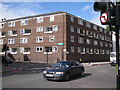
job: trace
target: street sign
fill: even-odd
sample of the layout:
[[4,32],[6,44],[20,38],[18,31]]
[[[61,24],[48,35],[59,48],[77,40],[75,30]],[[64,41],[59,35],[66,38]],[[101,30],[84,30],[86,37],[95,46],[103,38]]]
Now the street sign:
[[63,45],[63,43],[58,43],[58,45]]
[[102,13],[100,17],[101,24],[102,22],[103,24],[107,22],[108,17],[107,13]]

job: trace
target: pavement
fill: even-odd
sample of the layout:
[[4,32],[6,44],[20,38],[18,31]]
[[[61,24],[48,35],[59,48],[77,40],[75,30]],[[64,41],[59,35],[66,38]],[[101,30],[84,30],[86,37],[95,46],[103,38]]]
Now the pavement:
[[[2,73],[13,72],[17,72],[21,70],[27,70],[25,71],[30,70],[28,71],[32,70],[36,71],[36,72],[40,70],[42,70],[42,71],[46,69],[48,67],[50,67],[54,64],[41,63],[37,63],[23,62],[13,62],[12,64],[8,64],[8,66],[5,66],[3,63],[2,68]],[[109,64],[109,62],[93,62],[89,63],[81,63],[86,67],[94,66],[98,65],[102,65]]]

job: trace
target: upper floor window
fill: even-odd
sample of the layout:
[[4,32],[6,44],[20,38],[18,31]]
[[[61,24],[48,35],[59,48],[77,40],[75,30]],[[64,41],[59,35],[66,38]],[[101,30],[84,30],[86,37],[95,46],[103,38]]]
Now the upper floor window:
[[58,47],[56,46],[52,46],[52,52],[57,53],[58,51]]
[[104,45],[103,42],[100,42],[100,46],[103,46]]
[[77,48],[78,53],[82,52],[80,51],[80,47]]
[[71,46],[71,53],[74,53],[74,46]]
[[83,20],[79,18],[78,20],[78,24],[83,25]]
[[54,20],[54,15],[51,15],[50,18],[50,22],[53,22]]
[[43,32],[43,27],[37,27],[36,30],[36,32]]
[[88,22],[86,22],[86,27],[90,28],[90,23]]
[[97,26],[95,25],[93,25],[93,29],[96,30],[97,30]]
[[23,44],[27,44],[28,42],[28,38],[20,38],[20,43]]
[[94,32],[94,37],[97,39],[99,39],[99,34],[95,33]]
[[4,23],[0,23],[0,28],[4,28]]
[[49,42],[54,42],[54,36],[50,36],[49,38]]
[[17,54],[17,48],[10,48],[10,53],[13,54]]
[[8,33],[9,36],[17,36],[17,30],[9,30]]
[[23,54],[30,54],[31,48],[28,47],[24,47],[24,51]]
[[14,27],[15,25],[15,21],[12,21],[8,23],[9,27]]
[[93,37],[93,36],[92,32],[88,31],[86,31],[86,35],[89,37]]
[[84,47],[80,47],[80,50],[81,54],[85,54],[85,48]]
[[103,32],[103,28],[99,27],[100,32]]
[[74,22],[74,18],[75,17],[71,16],[71,22]]
[[95,40],[94,43],[94,45],[98,45],[98,41]]
[[80,37],[78,37],[78,43],[79,43],[83,44],[84,42],[84,38]]
[[87,44],[91,44],[91,40],[90,39],[86,39],[86,42]]
[[74,32],[74,26],[71,26],[70,28],[71,32]]
[[0,37],[6,37],[6,32],[0,32]]
[[71,36],[71,42],[74,42],[74,36]]
[[58,30],[58,26],[56,25],[52,25],[54,26],[49,26],[45,28],[45,32],[43,33],[52,33],[53,31],[57,32]]
[[0,39],[0,45],[3,44],[3,39]]
[[14,44],[15,43],[15,39],[13,37],[12,39],[8,39],[8,44]]
[[43,52],[43,47],[42,46],[38,46],[37,48],[36,46],[36,52]]
[[103,40],[104,40],[104,35],[100,35],[100,39]]
[[39,36],[41,37],[36,37],[36,43],[42,43],[43,41],[43,36]]
[[21,26],[26,25],[28,24],[28,20],[26,19],[21,21]]
[[81,35],[85,36],[85,30],[82,30],[81,28],[80,33]]
[[31,29],[21,29],[21,33],[20,31],[21,35],[30,35],[31,33]]
[[37,17],[37,23],[42,23],[43,21],[43,17]]
[[80,34],[80,28],[77,28],[77,33]]

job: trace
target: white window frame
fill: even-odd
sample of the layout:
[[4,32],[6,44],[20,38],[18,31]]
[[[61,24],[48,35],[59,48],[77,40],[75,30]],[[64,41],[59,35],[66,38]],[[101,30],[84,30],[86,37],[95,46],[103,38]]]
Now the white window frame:
[[[21,28],[20,33],[22,35],[30,35],[32,33],[25,33],[25,31],[26,29],[22,29]],[[31,32],[33,31],[31,30],[30,28]],[[24,31],[22,32],[21,33],[22,30]]]
[[78,24],[83,25],[83,20],[79,18],[78,20]]
[[[37,46],[36,49],[36,52],[44,52],[43,51],[43,46]],[[39,51],[37,49],[38,47],[39,49]],[[41,49],[42,47],[42,51]]]
[[[53,42],[55,41],[55,39],[54,35],[50,36],[49,37],[49,42]],[[51,39],[52,36],[53,41]]]
[[14,49],[16,49],[16,52],[11,52],[13,51],[11,50],[15,48],[10,48],[9,49],[10,54],[17,54],[17,48]]
[[[85,36],[85,30],[80,29],[82,30],[80,30],[80,35]],[[82,32],[84,33],[81,33]]]
[[[58,46],[52,46],[52,51],[53,53],[57,53],[58,51]],[[56,47],[57,50],[55,50]]]
[[74,26],[70,26],[70,31],[73,32],[74,32]]
[[[85,47],[80,47],[81,51],[81,54],[85,54]],[[82,51],[83,48],[83,53]]]
[[0,37],[1,37],[6,37],[6,31],[5,33],[4,31],[5,35],[3,36],[2,33],[4,32],[1,32],[0,33]]
[[43,23],[43,17],[37,17],[36,22],[39,23]]
[[92,42],[91,41],[91,39],[86,39],[86,42],[89,46]]
[[24,51],[24,47],[20,47],[20,53],[23,53]]
[[77,33],[80,34],[80,28],[77,28]]
[[[24,19],[25,20],[21,20],[21,26],[28,25],[28,19]],[[27,20],[27,24],[25,21]]]
[[53,31],[57,32],[58,30],[58,25],[53,25]]
[[74,36],[71,36],[71,42],[74,42]]
[[8,26],[10,27],[14,27],[15,25],[15,21],[10,21],[12,22],[8,22]]
[[94,45],[97,46],[98,45],[98,41],[96,40],[94,40]]
[[74,17],[72,16],[70,18],[72,23],[73,21],[74,23]]
[[[9,39],[8,40],[8,44],[15,44],[15,39],[13,38]],[[10,43],[9,41],[10,39]]]
[[[4,23],[0,23],[0,28],[4,28]],[[3,25],[3,26],[2,27],[2,25]]]
[[37,27],[36,30],[36,32],[43,32],[43,27]]
[[56,16],[52,15],[50,17],[50,22],[54,22],[55,17]]
[[74,53],[74,46],[71,46],[71,53]]
[[90,48],[89,54],[93,54],[93,50],[94,49]]
[[30,54],[31,52],[31,47],[29,52],[28,50],[26,53],[25,48],[30,48],[28,47],[24,47],[24,51],[23,54]]
[[[21,38],[20,39],[20,43],[23,44],[27,44],[28,42],[28,38],[26,36],[25,38]],[[24,40],[21,41],[21,39],[22,39]]]
[[[36,37],[36,43],[42,43],[43,42],[43,36],[38,36],[40,37]],[[42,40],[40,40],[41,38]]]

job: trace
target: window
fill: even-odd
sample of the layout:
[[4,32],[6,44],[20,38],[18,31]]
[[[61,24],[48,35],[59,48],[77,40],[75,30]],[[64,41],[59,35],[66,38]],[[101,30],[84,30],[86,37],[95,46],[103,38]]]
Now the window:
[[3,39],[0,39],[0,45],[3,44]]
[[86,35],[89,37],[93,37],[92,34],[92,32],[88,31],[86,31]]
[[9,27],[14,27],[15,25],[15,21],[12,21],[8,23]]
[[77,33],[80,34],[80,28],[77,28]]
[[44,54],[52,54],[52,47],[45,47],[45,51]]
[[81,54],[85,54],[85,48],[84,47],[80,47]]
[[96,30],[97,30],[97,26],[95,25],[93,25],[93,29]]
[[100,46],[103,46],[103,42],[100,42]]
[[42,23],[43,21],[43,17],[37,17],[37,23]]
[[110,51],[108,50],[106,50],[106,54],[109,55]]
[[17,31],[15,30],[9,30],[8,33],[9,36],[17,36]]
[[74,42],[74,36],[71,36],[71,42]]
[[89,48],[86,48],[86,53],[89,53]]
[[0,28],[4,28],[4,23],[0,23]]
[[99,54],[99,49],[96,49],[96,54]]
[[26,25],[28,24],[28,20],[26,19],[21,21],[21,26]]
[[43,47],[42,46],[38,46],[37,48],[36,46],[36,52],[43,52]]
[[6,32],[0,32],[0,37],[6,37]]
[[31,48],[27,47],[25,47],[24,50],[23,54],[30,54]]
[[98,45],[98,41],[95,40],[94,43],[94,45]]
[[105,51],[102,49],[100,49],[100,54],[105,54]]
[[43,41],[43,36],[38,36],[40,37],[36,37],[36,43],[42,43]]
[[54,26],[49,26],[45,28],[45,32],[43,33],[52,33],[53,31],[57,32],[58,30],[58,26],[56,25],[52,25]]
[[90,28],[90,23],[88,22],[86,22],[86,27]]
[[79,54],[81,52],[80,49],[80,47],[77,48]]
[[80,33],[82,36],[85,36],[85,30],[82,30],[81,28]]
[[54,15],[50,16],[50,22],[53,22],[54,20]]
[[90,39],[86,39],[87,44],[91,44],[91,40]]
[[103,28],[99,27],[100,32],[103,32]]
[[56,46],[52,46],[52,52],[57,53],[58,51],[58,47]]
[[71,32],[74,32],[74,26],[71,26],[70,28]]
[[75,17],[71,16],[71,22],[74,22],[74,18]]
[[17,54],[17,48],[10,48],[10,53],[13,54]]
[[78,20],[78,24],[83,25],[83,20],[79,18]]
[[71,53],[74,53],[74,46],[71,46]]
[[14,44],[15,43],[15,39],[13,37],[12,39],[8,39],[8,44]]
[[21,35],[30,35],[31,33],[31,29],[21,29],[21,33],[20,31]]
[[28,38],[20,38],[20,43],[23,44],[27,44],[28,42]]
[[97,39],[99,39],[99,34],[95,33],[94,32],[94,37]]
[[105,43],[105,46],[108,47],[108,43]]
[[20,47],[20,53],[23,53],[24,51],[24,47]]
[[54,42],[54,36],[50,36],[49,38],[49,42]]
[[100,39],[103,40],[104,40],[104,35],[100,35]]
[[84,38],[80,37],[78,37],[78,43],[79,43],[83,44],[84,42]]
[[36,32],[43,32],[43,27],[37,27],[36,30]]
[[93,49],[91,47],[89,54],[93,54]]

